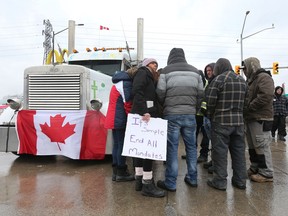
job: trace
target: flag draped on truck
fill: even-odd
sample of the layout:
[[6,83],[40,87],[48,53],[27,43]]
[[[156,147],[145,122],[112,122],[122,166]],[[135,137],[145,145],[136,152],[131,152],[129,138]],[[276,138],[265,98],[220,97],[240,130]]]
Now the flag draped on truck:
[[101,112],[89,110],[70,111],[50,110],[20,110],[17,115],[16,128],[19,140],[18,154],[49,155],[62,155],[74,159],[103,159],[105,155],[107,135],[107,129],[104,128],[105,117]]

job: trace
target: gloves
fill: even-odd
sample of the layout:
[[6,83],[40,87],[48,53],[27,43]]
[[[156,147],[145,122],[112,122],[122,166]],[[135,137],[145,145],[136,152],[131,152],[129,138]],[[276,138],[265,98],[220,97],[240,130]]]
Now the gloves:
[[206,118],[207,114],[207,103],[204,101],[202,101],[201,105],[201,109],[200,109],[202,113]]

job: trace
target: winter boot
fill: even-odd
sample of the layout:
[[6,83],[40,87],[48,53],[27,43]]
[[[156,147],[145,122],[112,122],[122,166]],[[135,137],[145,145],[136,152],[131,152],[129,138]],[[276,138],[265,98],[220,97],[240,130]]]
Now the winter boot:
[[208,161],[210,162],[206,162],[203,164],[203,168],[207,169],[212,166],[212,160]]
[[166,195],[165,191],[162,190],[156,187],[153,179],[149,180],[142,180],[143,187],[142,188],[141,194],[144,196],[146,196],[158,198],[164,197]]
[[137,191],[141,191],[142,189],[143,183],[142,185],[142,180],[143,176],[135,176],[135,181],[136,179],[135,184],[135,190]]
[[213,174],[214,170],[214,166],[213,165],[208,168],[208,172],[209,174]]
[[197,163],[207,162],[207,157],[208,156],[200,155],[197,160]]
[[127,165],[122,167],[117,167],[116,182],[132,181],[134,180],[134,175],[130,174],[127,168]]
[[255,175],[251,175],[251,180],[255,182],[261,183],[268,182],[273,182],[273,177],[266,177],[259,174],[253,174]]
[[286,140],[283,135],[279,135],[278,138],[280,141],[286,141]]
[[186,155],[182,155],[181,157],[182,159],[186,159]]
[[255,170],[251,168],[250,167],[247,171],[247,175],[249,179],[252,175],[254,175],[258,173],[258,170]]
[[116,181],[117,168],[116,165],[112,165],[113,172],[112,175],[112,181]]

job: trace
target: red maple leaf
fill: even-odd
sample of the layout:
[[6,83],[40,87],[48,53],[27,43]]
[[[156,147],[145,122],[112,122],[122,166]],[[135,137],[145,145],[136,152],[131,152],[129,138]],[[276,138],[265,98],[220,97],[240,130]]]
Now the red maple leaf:
[[40,124],[40,125],[42,132],[50,138],[51,142],[57,142],[58,147],[61,152],[61,149],[59,145],[59,143],[61,143],[65,144],[65,141],[67,138],[75,133],[74,129],[75,129],[76,124],[70,124],[69,122],[62,126],[66,116],[62,117],[60,113],[53,117],[51,115],[50,117],[50,127],[45,121],[45,124]]

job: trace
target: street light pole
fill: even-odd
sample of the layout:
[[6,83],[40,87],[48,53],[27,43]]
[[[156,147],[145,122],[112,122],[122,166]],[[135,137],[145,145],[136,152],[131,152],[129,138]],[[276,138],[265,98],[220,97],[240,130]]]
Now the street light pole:
[[257,34],[266,30],[272,29],[276,28],[275,27],[273,23],[272,26],[267,28],[265,28],[254,33],[242,38],[242,40],[243,40]]
[[69,28],[66,28],[60,31],[55,33],[53,30],[52,34],[53,32],[52,37],[52,63],[54,66],[54,54],[55,54],[54,50],[55,36],[56,35],[68,29]]
[[[246,11],[246,13],[243,24],[242,30],[240,35],[240,39],[241,53],[241,61],[240,65],[242,65],[243,59],[243,40],[257,34],[266,30],[273,29],[275,28],[273,23],[272,26],[273,27],[265,28],[254,33],[247,36],[243,37],[243,33],[245,25],[247,15],[251,12],[250,11]],[[243,77],[243,72],[241,69],[241,74]]]
[[[69,20],[68,25],[68,27],[64,29],[55,33],[53,30],[52,35],[52,63],[54,66],[54,51],[55,35],[59,34],[69,29],[68,36],[68,50],[69,54],[72,53],[73,50],[75,45],[75,26],[84,26],[84,24],[75,24],[75,21]],[[72,49],[72,51],[69,50]]]
[[243,33],[246,21],[247,16],[250,12],[251,11],[246,11],[246,12],[243,24],[242,29],[240,36],[241,51],[241,63],[240,66],[242,64],[243,58]]

